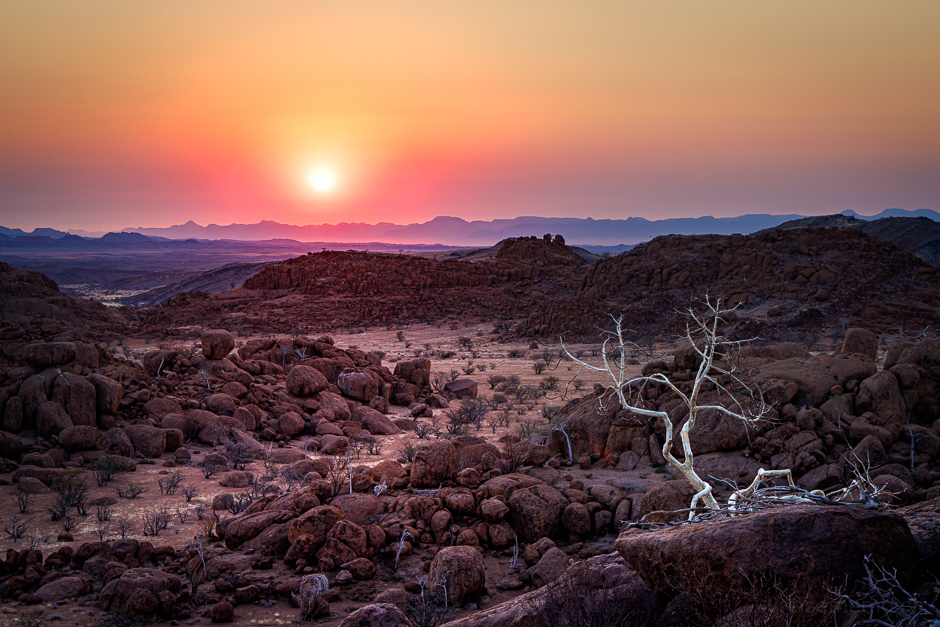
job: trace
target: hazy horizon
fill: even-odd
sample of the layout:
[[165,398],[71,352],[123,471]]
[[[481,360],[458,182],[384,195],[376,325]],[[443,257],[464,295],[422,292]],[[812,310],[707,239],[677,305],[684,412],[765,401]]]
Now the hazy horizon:
[[870,216],[888,207],[940,209],[940,41],[932,33],[940,18],[940,4],[910,0],[756,3],[735,1],[621,2],[412,2],[402,6],[359,0],[344,3],[272,1],[122,3],[54,1],[0,5],[0,223],[13,229],[49,228],[112,231],[142,225],[255,223],[264,219],[295,225],[391,222],[410,225],[449,215],[470,221],[528,215],[605,219],[838,213],[848,209]]

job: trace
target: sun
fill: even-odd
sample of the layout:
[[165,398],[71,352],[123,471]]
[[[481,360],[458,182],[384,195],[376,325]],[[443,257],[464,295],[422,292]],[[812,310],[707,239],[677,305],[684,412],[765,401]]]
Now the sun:
[[317,190],[321,191],[325,191],[333,185],[333,179],[331,175],[325,172],[320,171],[310,172],[307,178],[308,183]]

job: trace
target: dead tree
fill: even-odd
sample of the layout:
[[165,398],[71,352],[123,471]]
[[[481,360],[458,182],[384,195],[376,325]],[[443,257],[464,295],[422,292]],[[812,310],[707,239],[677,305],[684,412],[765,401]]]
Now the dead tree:
[[[623,326],[623,317],[611,316],[615,326],[614,332],[607,332],[601,353],[602,365],[597,366],[587,363],[570,352],[562,340],[561,345],[565,353],[583,368],[607,374],[613,383],[612,391],[621,407],[633,413],[660,421],[666,432],[662,452],[668,464],[682,474],[696,490],[690,506],[690,519],[701,501],[708,509],[721,509],[713,493],[713,486],[701,478],[695,470],[690,434],[700,413],[707,410],[715,411],[752,425],[765,418],[770,408],[764,403],[760,390],[746,384],[736,373],[733,365],[726,365],[721,358],[750,340],[734,341],[723,336],[719,331],[723,315],[736,308],[723,308],[721,298],[712,301],[706,296],[704,310],[701,314],[690,308],[682,313],[688,317],[685,337],[701,359],[689,392],[684,392],[664,374],[658,373],[631,378],[627,374],[626,352],[634,345],[624,337],[629,331]],[[688,409],[688,417],[681,423],[677,434],[669,414],[641,404],[639,394],[650,382],[663,385],[675,393]],[[790,470],[768,470],[761,469],[751,485],[734,493],[729,502],[733,510],[738,499],[751,496],[765,479],[784,477],[793,485]],[[704,404],[700,398],[706,384],[728,399],[727,407],[722,404]],[[677,444],[682,448],[682,462],[673,453]],[[615,356],[612,362],[608,357],[608,348],[612,344]],[[732,391],[732,386],[739,395],[747,396],[748,401],[739,400]]]

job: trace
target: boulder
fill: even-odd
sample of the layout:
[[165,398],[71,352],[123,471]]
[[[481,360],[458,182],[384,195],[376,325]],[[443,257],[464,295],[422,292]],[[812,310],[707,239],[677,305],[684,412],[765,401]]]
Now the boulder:
[[481,516],[486,523],[496,524],[502,521],[505,516],[509,513],[509,507],[500,499],[493,498],[483,500],[480,505],[480,512]]
[[374,396],[369,403],[369,407],[382,414],[388,414],[390,407],[389,401],[382,396]]
[[860,468],[875,468],[887,461],[887,455],[881,441],[873,435],[870,435],[865,437],[857,444],[849,455],[847,460],[849,464]]
[[234,608],[231,602],[225,601],[221,601],[213,606],[211,610],[211,619],[212,623],[230,623],[234,621]]
[[[341,520],[335,524],[328,534],[328,539],[332,538],[341,542],[352,550],[358,556],[365,556],[368,550],[368,537],[366,531],[359,525],[349,520]],[[335,562],[333,563],[340,564],[345,562]]]
[[55,377],[52,400],[60,404],[68,413],[74,425],[96,426],[96,390],[93,384],[83,377],[68,373],[64,373]]
[[287,377],[286,384],[287,391],[291,394],[298,397],[311,397],[325,390],[329,387],[329,383],[326,377],[318,370],[313,367],[302,365],[292,367]]
[[50,603],[60,602],[87,594],[91,589],[91,584],[80,577],[74,576],[66,576],[55,580],[40,587],[35,593],[43,602]]
[[349,439],[344,436],[339,436],[328,434],[326,434],[321,437],[321,442],[320,453],[330,455],[337,455],[345,451],[349,444]]
[[145,457],[154,458],[160,457],[165,451],[166,447],[166,434],[163,429],[143,424],[136,424],[124,428],[123,430],[133,446],[135,451]]
[[698,413],[695,424],[688,434],[693,453],[696,455],[720,451],[736,450],[746,447],[754,436],[753,428],[749,427],[747,422],[712,409],[706,409]]
[[66,453],[71,453],[79,451],[93,451],[106,450],[111,447],[111,442],[100,430],[92,426],[72,426],[61,431],[59,435],[59,443],[65,449]]
[[554,581],[563,575],[569,566],[569,558],[561,549],[554,547],[546,551],[535,566],[531,567],[528,572],[531,575],[532,583],[535,587],[541,587]]
[[[696,491],[686,479],[676,479],[662,482],[653,486],[643,495],[639,511],[634,511],[633,516],[638,519],[652,512],[671,512],[688,508]],[[653,522],[677,521],[687,518],[687,514],[659,514],[646,520]]]
[[359,525],[366,525],[371,523],[380,515],[384,512],[384,506],[381,500],[371,494],[343,494],[334,498],[331,503],[332,506],[341,510],[346,518],[354,522]]
[[348,369],[339,374],[337,381],[337,385],[343,394],[364,403],[369,403],[379,392],[378,384],[370,373],[357,370],[352,370]]
[[299,414],[295,412],[285,412],[278,420],[278,431],[287,438],[293,437],[303,432],[305,424],[303,417]]
[[457,399],[469,398],[476,398],[478,394],[478,384],[471,379],[465,378],[459,378],[455,380],[447,382],[444,388],[445,392]]
[[232,416],[235,412],[237,407],[232,397],[223,393],[217,393],[204,397],[203,401],[206,405],[207,410],[218,415]]
[[401,479],[407,477],[408,473],[401,464],[393,460],[386,460],[377,464],[371,468],[370,473],[373,479],[377,482],[381,482],[383,478],[388,477],[387,483],[390,485],[394,479]]
[[855,408],[858,413],[871,412],[877,415],[882,421],[882,425],[888,422],[901,422],[905,416],[906,404],[903,397],[896,376],[890,372],[881,371],[863,380],[859,385],[855,400]]
[[446,480],[453,479],[457,471],[457,456],[455,447],[449,440],[439,440],[417,450],[412,465],[410,476],[411,485],[417,488],[436,488]]
[[751,514],[648,532],[629,530],[621,533],[616,543],[617,550],[651,588],[659,590],[674,588],[681,583],[678,578],[708,573],[699,582],[702,594],[718,596],[758,580],[762,573],[772,572],[784,583],[797,580],[814,582],[821,586],[838,586],[847,581],[850,587],[864,574],[864,560],[869,555],[878,564],[890,570],[895,569],[902,585],[913,580],[917,549],[908,526],[899,515],[859,508],[802,504],[775,508]]
[[559,578],[546,586],[454,621],[448,622],[447,627],[528,627],[536,625],[651,625],[663,610],[668,598],[649,589],[631,567],[616,553],[591,558],[574,564]]
[[13,460],[19,459],[22,454],[24,447],[22,440],[15,434],[4,431],[0,431],[0,457]]
[[[164,599],[175,599],[181,590],[181,582],[177,575],[152,568],[132,568],[124,572],[120,577],[105,584],[99,598],[99,606],[105,611],[126,613],[151,617],[156,611],[172,609],[165,606]],[[150,594],[156,602],[146,599],[134,599],[134,595],[139,591],[144,591]]]
[[352,412],[351,420],[361,423],[365,429],[374,435],[394,435],[400,433],[401,429],[396,426],[386,415],[370,407],[362,406],[354,409]]
[[113,427],[104,432],[104,436],[110,441],[110,447],[114,449],[118,454],[129,458],[134,456],[134,447],[126,433],[121,428]]
[[[162,421],[164,417],[170,414],[183,414],[182,408],[176,401],[166,398],[153,398],[144,405],[144,412],[147,417],[158,422]],[[109,413],[116,413],[114,412],[106,412]]]
[[50,367],[62,366],[71,362],[76,358],[76,347],[74,343],[68,342],[52,342],[48,343],[31,344],[26,346],[22,349],[21,356],[28,364],[39,369]]
[[225,543],[228,548],[233,549],[238,547],[243,543],[259,535],[271,526],[287,522],[294,518],[294,512],[283,510],[270,510],[241,516],[231,521],[226,521],[225,528]]
[[39,405],[36,418],[37,422],[37,430],[40,436],[47,438],[58,435],[63,430],[73,426],[72,421],[62,406],[52,401],[46,401]]
[[508,503],[515,527],[527,542],[533,542],[543,537],[549,537],[558,531],[561,525],[561,515],[568,503],[567,499],[557,490],[544,484],[540,484],[527,488],[516,489],[509,498]]
[[348,572],[357,580],[369,580],[373,578],[376,572],[376,566],[371,560],[364,558],[358,558],[349,562],[341,564],[340,568]]
[[340,623],[339,627],[412,627],[413,624],[400,608],[390,603],[375,603],[360,608],[349,615]]
[[345,518],[344,512],[338,508],[330,505],[321,505],[306,512],[291,522],[288,538],[292,544],[300,535],[309,535],[312,544],[322,544],[326,539],[329,532],[336,523]]
[[896,509],[895,513],[903,517],[912,533],[913,538],[918,550],[918,560],[920,568],[934,572],[940,562],[940,497]]
[[202,334],[201,339],[202,353],[207,359],[214,360],[219,360],[225,358],[234,349],[235,343],[234,337],[228,331],[222,330],[207,330]]
[[842,346],[839,351],[840,354],[853,353],[864,355],[873,360],[877,360],[878,344],[878,336],[873,331],[862,328],[851,328],[846,331],[846,335]]
[[478,550],[472,547],[462,546],[453,546],[444,548],[436,554],[431,564],[428,579],[431,586],[436,589],[445,588],[449,606],[460,606],[465,602],[485,592],[485,574],[483,558]]
[[565,507],[562,513],[562,523],[565,529],[571,533],[581,535],[587,535],[591,533],[591,515],[585,506],[580,503],[571,503]]
[[751,373],[751,379],[758,381],[773,379],[792,381],[796,383],[799,390],[792,402],[797,405],[809,405],[817,407],[827,399],[832,388],[837,385],[844,387],[847,381],[853,379],[861,381],[876,373],[877,367],[873,360],[856,353],[831,356],[823,355],[805,358],[794,358],[768,363],[755,368]]
[[123,388],[120,383],[108,377],[98,374],[91,374],[88,379],[94,387],[96,392],[96,403],[98,412],[112,415],[117,414],[123,395]]
[[323,408],[328,409],[332,412],[335,420],[340,421],[344,421],[349,419],[351,415],[351,411],[348,402],[341,396],[331,392],[321,392],[316,398]]
[[246,488],[250,486],[253,478],[252,473],[240,470],[233,470],[220,475],[219,484],[221,487],[240,488]]

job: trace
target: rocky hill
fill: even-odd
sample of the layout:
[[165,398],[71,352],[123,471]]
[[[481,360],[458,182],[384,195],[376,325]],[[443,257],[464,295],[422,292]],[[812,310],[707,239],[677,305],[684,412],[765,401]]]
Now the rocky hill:
[[56,283],[40,273],[15,268],[0,261],[0,335],[3,339],[0,349],[4,355],[16,351],[19,345],[30,340],[49,339],[62,334],[83,335],[94,337],[109,330],[119,329],[127,324],[125,317],[99,303],[61,293]]
[[298,330],[305,326],[312,329],[416,321],[437,321],[449,319],[514,320],[529,314],[541,300],[570,298],[574,293],[589,262],[558,237],[509,239],[494,257],[478,261],[438,260],[417,256],[353,251],[312,253],[265,267],[262,271],[246,280],[243,289],[210,295],[199,292],[177,295],[161,307],[143,311],[146,327],[153,332],[197,324],[248,331]]
[[726,298],[728,303],[746,305],[739,314],[744,334],[783,338],[794,329],[818,329],[844,324],[861,325],[880,330],[908,323],[919,326],[940,324],[940,270],[902,250],[895,244],[880,241],[855,229],[818,227],[770,229],[752,236],[663,236],[621,255],[600,261],[587,268],[575,299],[543,302],[519,330],[528,334],[586,333],[606,324],[607,313],[625,313],[628,327],[647,332],[664,323],[677,322],[676,309],[688,307],[691,299],[707,295]]
[[798,219],[783,223],[776,228],[782,229],[808,227],[833,227],[856,228],[874,237],[880,241],[895,243],[900,248],[935,266],[940,265],[940,223],[925,216],[911,217],[888,217],[875,220],[861,220],[852,216],[836,214],[832,215]]

